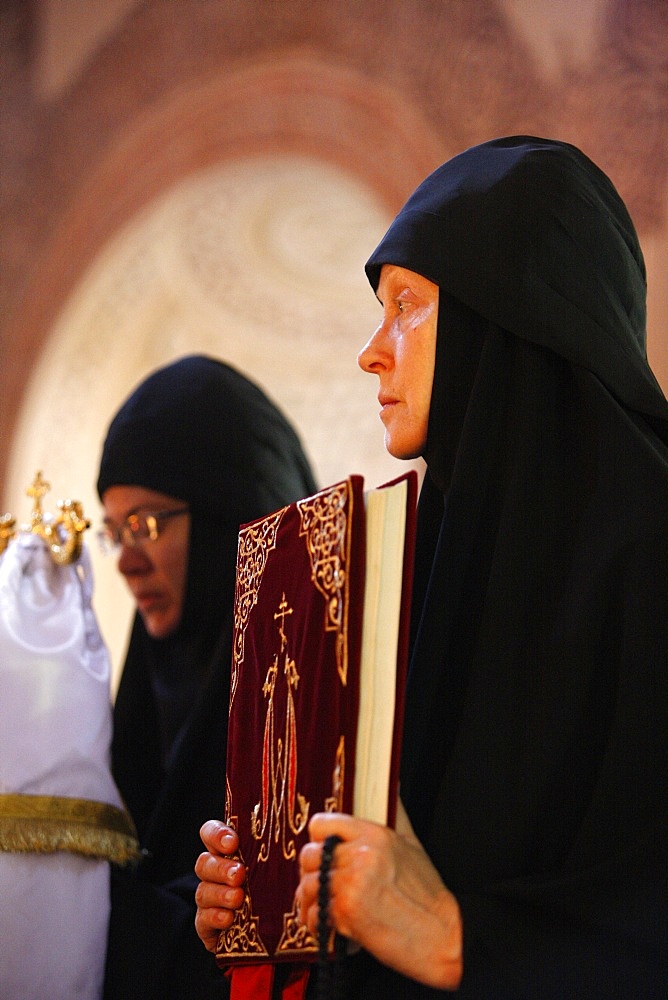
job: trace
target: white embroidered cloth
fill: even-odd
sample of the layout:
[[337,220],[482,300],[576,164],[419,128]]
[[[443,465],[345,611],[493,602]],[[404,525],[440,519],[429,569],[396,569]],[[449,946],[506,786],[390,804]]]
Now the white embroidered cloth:
[[[93,579],[86,547],[76,565],[56,566],[41,538],[24,531],[12,540],[0,560],[0,795],[11,815],[11,802],[48,802],[51,797],[107,803],[122,810],[122,803],[111,774],[109,756],[111,735],[110,662],[91,604]],[[90,1000],[101,997],[109,913],[109,862],[68,849],[42,852],[0,850],[0,997],[10,1000]]]

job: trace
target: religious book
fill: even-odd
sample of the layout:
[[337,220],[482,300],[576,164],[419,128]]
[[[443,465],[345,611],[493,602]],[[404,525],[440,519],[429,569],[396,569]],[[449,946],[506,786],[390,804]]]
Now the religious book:
[[308,821],[318,811],[341,811],[393,826],[396,818],[416,515],[417,475],[412,470],[392,482],[365,492],[362,477],[356,475],[239,529],[228,740],[226,821],[237,830],[240,840],[239,856],[248,870],[245,899],[230,929],[220,933],[216,956],[219,965],[315,961],[319,943],[297,920],[293,898],[299,879],[298,852],[308,840]]

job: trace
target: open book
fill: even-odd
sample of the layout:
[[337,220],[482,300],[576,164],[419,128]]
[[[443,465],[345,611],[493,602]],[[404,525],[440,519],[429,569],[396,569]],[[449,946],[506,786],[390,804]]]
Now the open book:
[[365,493],[362,477],[356,475],[241,528],[239,536],[228,738],[226,819],[240,834],[240,856],[248,870],[245,901],[230,929],[220,934],[216,956],[219,964],[315,960],[319,944],[296,919],[293,896],[299,880],[298,853],[308,838],[308,821],[316,811],[345,811],[392,826],[395,822],[414,547],[417,474],[412,470],[391,483]]

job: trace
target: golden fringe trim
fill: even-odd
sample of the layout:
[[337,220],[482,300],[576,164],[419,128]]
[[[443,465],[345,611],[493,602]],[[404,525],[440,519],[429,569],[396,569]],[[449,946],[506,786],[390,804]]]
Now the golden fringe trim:
[[52,853],[58,851],[66,851],[93,858],[103,859],[122,865],[136,863],[141,855],[134,825],[127,811],[106,803],[83,799],[46,795],[0,794],[0,851],[11,852]]

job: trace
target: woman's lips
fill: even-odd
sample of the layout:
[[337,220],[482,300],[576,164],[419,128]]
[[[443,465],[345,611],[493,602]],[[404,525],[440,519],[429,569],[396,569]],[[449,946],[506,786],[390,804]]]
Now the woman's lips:
[[378,401],[380,405],[380,415],[381,419],[392,411],[392,410],[400,401],[394,397],[386,395],[378,395]]
[[378,394],[378,401],[382,409],[395,404],[399,401],[396,398],[388,395],[382,394]]
[[135,596],[135,601],[139,610],[142,611],[148,611],[154,609],[162,605],[162,595],[157,592],[147,592]]

